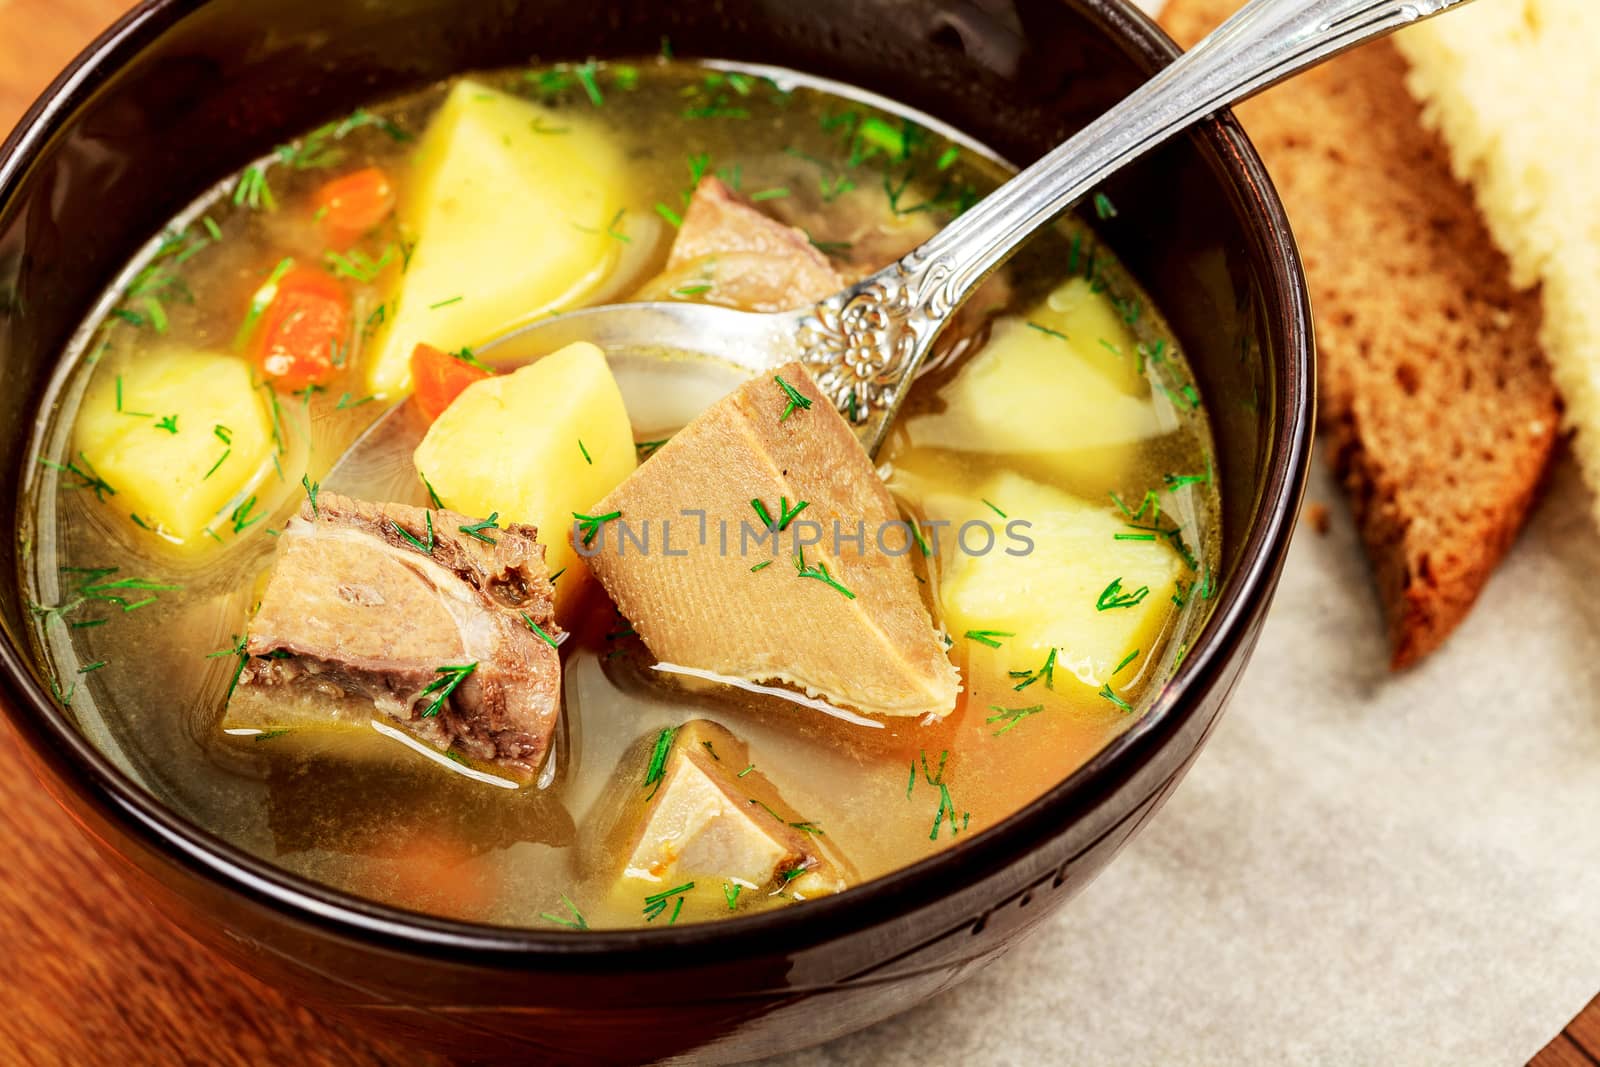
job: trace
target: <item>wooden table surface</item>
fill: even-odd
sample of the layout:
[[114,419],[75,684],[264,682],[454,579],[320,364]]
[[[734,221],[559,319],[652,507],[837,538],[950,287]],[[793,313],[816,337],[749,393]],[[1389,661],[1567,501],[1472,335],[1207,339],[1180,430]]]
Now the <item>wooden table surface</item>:
[[[0,1013],[0,1062],[51,1064],[169,1063],[426,1064],[434,1062],[411,1049],[368,1036],[339,1021],[321,1016],[209,956],[174,930],[95,857],[86,839],[33,781],[8,729],[0,735],[0,856],[0,960],[6,961],[7,1010]],[[55,73],[96,34],[130,5],[128,0],[0,0],[0,131],[8,130]],[[1600,1003],[1600,996],[1532,1061],[1538,1067],[1600,1067]]]

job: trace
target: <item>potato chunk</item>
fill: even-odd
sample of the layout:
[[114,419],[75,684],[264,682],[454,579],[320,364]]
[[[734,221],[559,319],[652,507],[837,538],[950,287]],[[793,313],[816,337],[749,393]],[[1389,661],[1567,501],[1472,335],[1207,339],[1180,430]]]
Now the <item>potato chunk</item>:
[[1098,492],[1119,484],[1137,442],[1166,432],[1137,363],[1136,340],[1104,294],[1093,292],[1083,279],[1074,279],[1056,290],[1024,316],[997,319],[989,341],[942,392],[945,410],[911,417],[905,426],[913,447],[1015,456],[1040,475]]
[[417,240],[396,296],[386,306],[388,323],[369,368],[370,391],[392,396],[408,389],[411,353],[419,341],[447,350],[478,344],[554,310],[572,308],[596,289],[617,263],[622,244],[606,234],[624,201],[622,154],[598,126],[572,114],[553,111],[468,80],[457,83],[431,123],[419,147],[400,212],[401,221]]
[[[982,485],[977,499],[934,495],[921,502],[930,518],[950,520],[939,555],[945,567],[939,592],[948,631],[958,635],[973,630],[1011,632],[998,652],[1013,670],[1037,670],[1055,648],[1054,689],[1076,682],[1095,691],[1108,682],[1128,654],[1139,649],[1142,661],[1154,657],[1185,563],[1166,541],[1117,540],[1116,534],[1128,532],[1123,515],[1008,472]],[[996,546],[985,555],[970,554],[952,543],[962,523],[993,525]],[[1007,534],[1007,520],[999,520],[984,501],[992,501],[1013,520],[1025,520],[1030,526],[1014,528],[1032,542],[1032,550],[1020,555],[1025,546]],[[981,531],[970,531],[964,541],[976,551],[987,541]]]
[[249,365],[234,357],[189,350],[167,350],[139,357],[114,374],[110,368],[97,375],[86,396],[76,423],[75,446],[117,493],[109,501],[137,521],[175,544],[190,546],[209,540],[205,531],[272,467],[273,444],[270,418],[263,392],[253,384]]
[[637,463],[630,422],[620,392],[600,348],[579,342],[508,375],[489,378],[469,386],[435,421],[414,455],[417,468],[449,508],[472,515],[498,514],[501,523],[518,522],[537,527],[537,540],[545,546],[547,567],[556,580],[558,619],[574,600],[588,572],[569,542],[574,512],[585,512],[633,472]]

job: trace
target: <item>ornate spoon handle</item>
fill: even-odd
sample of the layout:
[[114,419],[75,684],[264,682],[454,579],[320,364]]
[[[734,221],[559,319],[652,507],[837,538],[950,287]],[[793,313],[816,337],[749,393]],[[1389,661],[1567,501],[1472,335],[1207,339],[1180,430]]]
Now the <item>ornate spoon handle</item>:
[[1456,6],[1469,0],[1253,0],[1213,33],[1079,133],[1031,165],[903,259],[803,314],[797,339],[803,356],[824,389],[853,421],[870,454],[875,454],[914,374],[931,347],[935,335],[962,301],[1028,238],[1126,164],[1209,115],[1350,48]]

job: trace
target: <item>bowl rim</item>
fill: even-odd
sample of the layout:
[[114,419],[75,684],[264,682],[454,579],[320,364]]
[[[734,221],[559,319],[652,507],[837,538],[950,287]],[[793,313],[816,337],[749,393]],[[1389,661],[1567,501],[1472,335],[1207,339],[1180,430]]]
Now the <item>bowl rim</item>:
[[[1187,134],[1222,173],[1257,224],[1248,228],[1250,256],[1267,267],[1264,336],[1276,336],[1283,349],[1278,435],[1269,452],[1257,498],[1258,519],[1245,536],[1238,575],[1221,590],[1212,614],[1185,660],[1141,719],[1072,773],[1015,813],[931,856],[835,895],[790,908],[677,927],[569,931],[501,926],[435,917],[364,899],[302,877],[232,845],[163,804],[104,757],[31,678],[25,652],[0,633],[0,702],[31,755],[48,757],[57,773],[104,817],[161,857],[227,893],[339,937],[423,957],[517,970],[597,971],[622,967],[651,971],[764,954],[791,954],[924,908],[978,884],[986,874],[1031,851],[1033,842],[1066,824],[1129,776],[1197,711],[1241,646],[1248,647],[1280,574],[1308,478],[1315,400],[1310,299],[1287,217],[1262,162],[1230,111],[1206,119]],[[0,205],[6,204],[39,152],[86,99],[130,58],[174,24],[214,0],[142,0],[85,48],[50,84],[0,145]],[[1066,0],[1151,73],[1181,54],[1171,38],[1128,0]]]

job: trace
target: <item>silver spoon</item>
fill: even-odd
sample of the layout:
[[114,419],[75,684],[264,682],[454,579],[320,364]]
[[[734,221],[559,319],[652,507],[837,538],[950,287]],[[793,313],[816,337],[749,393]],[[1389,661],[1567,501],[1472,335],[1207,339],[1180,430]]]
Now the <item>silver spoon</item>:
[[[1079,133],[1012,178],[904,258],[808,308],[776,313],[754,313],[689,302],[628,303],[590,308],[549,318],[506,335],[479,350],[484,359],[502,367],[529,361],[574,341],[590,341],[611,353],[659,350],[700,353],[757,373],[797,359],[809,368],[822,390],[853,423],[867,454],[875,456],[907,391],[940,331],[974,290],[1026,240],[1122,167],[1204,118],[1339,53],[1469,0],[1253,0],[1221,27]],[[384,437],[384,422],[405,417],[399,410],[376,425],[351,451]]]

